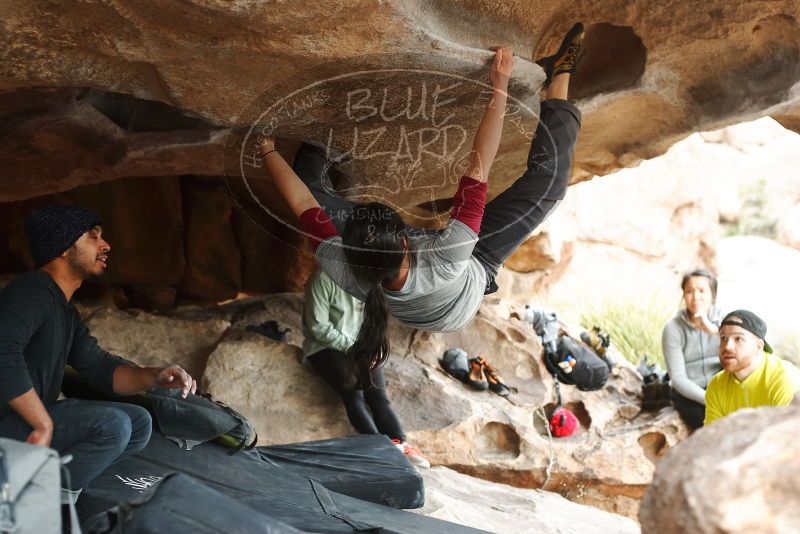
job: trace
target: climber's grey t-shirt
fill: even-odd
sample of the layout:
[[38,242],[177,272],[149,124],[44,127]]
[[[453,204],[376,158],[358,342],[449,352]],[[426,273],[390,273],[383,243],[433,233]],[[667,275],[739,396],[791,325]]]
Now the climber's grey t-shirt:
[[[434,235],[414,236],[410,238],[416,251],[416,263],[409,271],[408,277],[402,289],[395,291],[383,289],[390,313],[405,324],[423,330],[438,332],[449,332],[459,329],[472,319],[481,304],[487,282],[486,272],[483,265],[471,254],[479,236],[467,225],[456,219],[451,219],[446,227]],[[341,237],[328,238],[317,247],[316,256],[323,270],[343,289],[361,301],[365,301],[370,287],[359,282],[346,260]]]

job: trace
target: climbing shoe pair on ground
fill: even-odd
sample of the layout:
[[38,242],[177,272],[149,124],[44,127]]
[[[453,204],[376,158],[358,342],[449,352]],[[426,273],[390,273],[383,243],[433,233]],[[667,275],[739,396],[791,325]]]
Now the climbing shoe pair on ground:
[[493,366],[484,358],[480,356],[469,359],[465,350],[458,348],[446,350],[440,362],[441,367],[450,375],[477,390],[489,390],[501,396],[506,397],[511,393],[510,388],[504,384],[502,379]]

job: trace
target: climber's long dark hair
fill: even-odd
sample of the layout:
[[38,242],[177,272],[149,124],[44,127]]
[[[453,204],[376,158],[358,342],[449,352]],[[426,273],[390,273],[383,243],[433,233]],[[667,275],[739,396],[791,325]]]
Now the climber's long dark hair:
[[387,327],[389,313],[383,292],[382,284],[397,277],[407,250],[411,253],[405,223],[395,210],[381,203],[376,202],[356,206],[348,218],[342,237],[347,261],[360,282],[370,287],[365,303],[363,320],[357,339],[347,353],[353,364],[357,380],[357,387],[364,388],[372,386],[371,371],[383,365],[389,356],[390,348]]

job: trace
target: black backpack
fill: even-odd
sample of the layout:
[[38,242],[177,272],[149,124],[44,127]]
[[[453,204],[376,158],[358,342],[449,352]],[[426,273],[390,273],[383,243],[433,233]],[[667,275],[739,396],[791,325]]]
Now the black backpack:
[[183,399],[180,390],[175,389],[157,388],[150,391],[129,396],[110,395],[91,389],[87,381],[70,366],[66,366],[62,387],[65,396],[91,400],[121,402],[139,405],[150,412],[164,435],[186,451],[197,445],[212,440],[236,452],[255,448],[258,438],[254,426],[241,414],[225,404],[198,390],[196,394]]
[[[546,351],[544,357],[547,369],[562,383],[575,386],[582,391],[592,391],[601,389],[607,382],[609,370],[608,365],[589,347],[567,336],[561,336],[558,342],[556,352]],[[574,366],[568,363],[574,359]],[[565,369],[569,364],[570,371]]]
[[210,395],[199,391],[182,399],[180,390],[174,389],[157,388],[143,394],[147,401],[147,408],[151,411],[162,433],[184,450],[190,450],[197,444],[213,441],[230,448],[235,452],[243,449],[249,450],[255,447],[258,439],[254,426],[241,414],[220,401],[213,399]]

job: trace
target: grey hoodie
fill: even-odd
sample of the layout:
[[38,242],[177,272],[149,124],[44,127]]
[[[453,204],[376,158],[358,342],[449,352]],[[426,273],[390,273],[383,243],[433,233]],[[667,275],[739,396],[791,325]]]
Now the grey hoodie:
[[[717,335],[711,335],[695,328],[689,321],[687,311],[683,308],[665,326],[662,335],[662,346],[672,386],[679,394],[698,403],[705,405],[705,390],[711,378],[722,369],[719,360],[719,339]],[[709,320],[718,326],[721,321],[722,315],[716,306],[712,306],[708,315]]]

